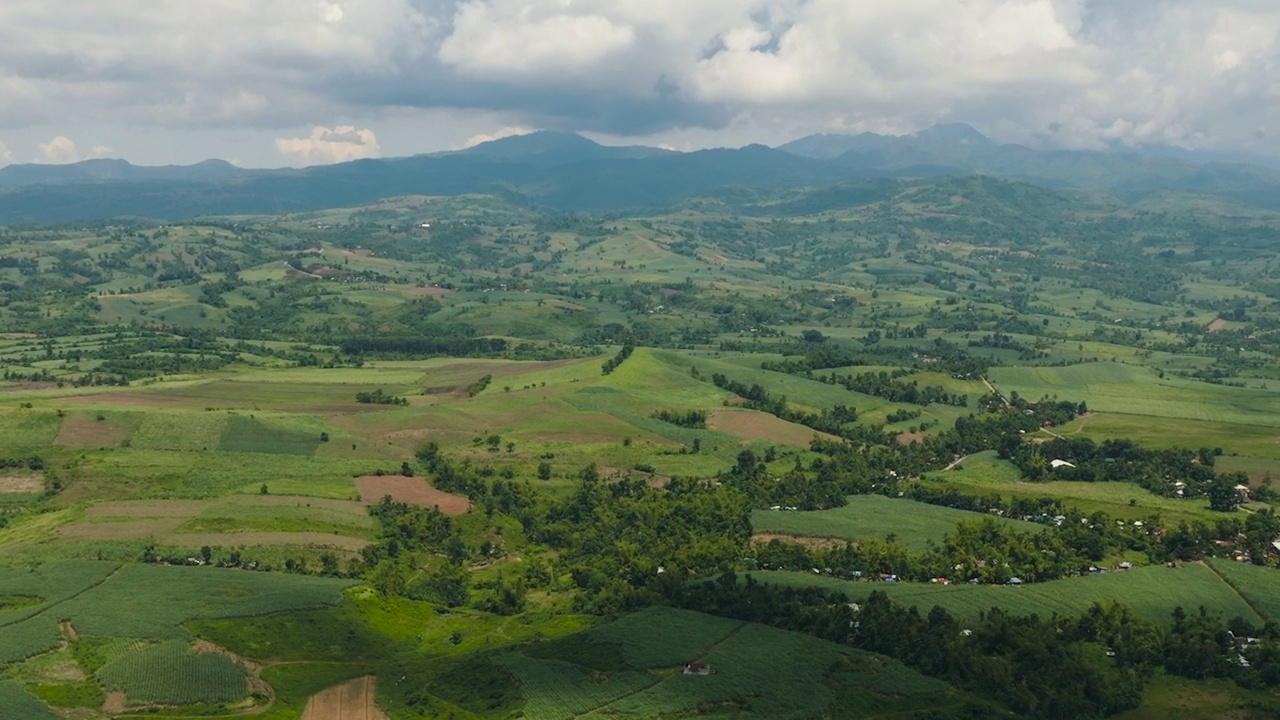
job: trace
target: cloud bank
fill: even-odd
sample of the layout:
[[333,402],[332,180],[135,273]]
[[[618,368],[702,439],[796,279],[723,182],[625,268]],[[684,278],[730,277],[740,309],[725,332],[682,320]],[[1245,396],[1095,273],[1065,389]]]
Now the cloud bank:
[[769,136],[817,131],[909,132],[943,120],[966,120],[1000,139],[1074,147],[1151,143],[1280,151],[1273,130],[1280,116],[1280,6],[1268,0],[902,0],[472,0],[278,0],[268,3],[213,0],[203,3],[154,3],[141,0],[61,0],[62,12],[50,13],[42,0],[8,0],[0,6],[0,130],[53,124],[77,112],[95,121],[196,132],[211,128],[244,129],[293,161],[322,162],[367,155],[377,141],[279,137],[280,128],[332,124],[339,116],[373,128],[391,114],[443,108],[501,117],[500,123],[469,132],[480,136],[508,127],[549,127],[622,136],[747,127]]
[[314,127],[308,137],[280,138],[275,139],[275,146],[280,155],[296,164],[305,165],[329,164],[354,160],[381,157],[381,150],[375,133],[368,129],[359,129],[349,125],[330,128],[320,126]]

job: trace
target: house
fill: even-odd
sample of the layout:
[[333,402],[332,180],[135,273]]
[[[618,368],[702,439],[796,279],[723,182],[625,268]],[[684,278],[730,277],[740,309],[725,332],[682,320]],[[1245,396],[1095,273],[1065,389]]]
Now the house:
[[1248,486],[1241,484],[1239,484],[1233,487],[1238,495],[1242,498],[1249,498],[1250,490]]
[[1059,459],[1055,459],[1050,462],[1050,464],[1053,469],[1057,469],[1062,467],[1075,468],[1077,467],[1072,463],[1064,460]]
[[705,676],[713,674],[714,671],[707,664],[699,662],[689,662],[684,665],[683,674],[688,675],[692,675]]
[[1023,581],[1017,577],[1012,577],[1005,583],[1008,585],[1015,586],[1022,585]]
[[1130,561],[1124,561],[1118,564],[1118,568],[1122,570],[1127,570],[1132,569],[1133,565]]

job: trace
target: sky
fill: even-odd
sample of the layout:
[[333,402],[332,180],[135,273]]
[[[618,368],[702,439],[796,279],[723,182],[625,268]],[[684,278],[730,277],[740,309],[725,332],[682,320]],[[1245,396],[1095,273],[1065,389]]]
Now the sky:
[[1280,2],[1273,0],[230,0],[3,0],[0,4],[0,163],[65,163],[96,157],[122,157],[138,164],[186,164],[216,156],[246,167],[300,166],[446,150],[541,128],[581,132],[602,142],[652,144],[683,150],[758,142],[775,145],[812,132],[908,134],[939,122],[967,122],[994,139],[1042,147],[1095,148],[1117,143],[1280,153]]

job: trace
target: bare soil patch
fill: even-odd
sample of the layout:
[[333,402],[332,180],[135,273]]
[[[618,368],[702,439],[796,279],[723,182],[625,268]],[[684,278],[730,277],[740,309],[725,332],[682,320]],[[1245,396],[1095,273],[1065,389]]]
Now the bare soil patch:
[[0,476],[0,494],[38,493],[43,491],[44,486],[43,478],[38,476],[26,477],[14,477]]
[[808,427],[782,420],[766,413],[749,410],[720,410],[711,414],[707,420],[707,428],[741,437],[747,441],[758,440],[769,441],[801,447],[808,447],[815,436],[828,440],[835,441],[840,440],[836,436],[816,431]]
[[896,440],[899,444],[908,445],[918,440],[922,440],[926,436],[925,433],[919,432],[912,433],[908,432],[900,433],[896,438]]
[[395,501],[426,508],[437,507],[443,512],[450,515],[464,514],[469,508],[471,504],[468,498],[438,490],[420,478],[394,475],[365,476],[354,479],[363,503],[371,505],[380,502],[383,497],[390,496]]
[[77,448],[94,448],[118,446],[129,437],[130,432],[127,427],[109,420],[99,421],[92,417],[75,415],[70,415],[64,419],[54,442],[54,446]]
[[810,550],[825,550],[843,548],[848,541],[838,539],[787,535],[774,533],[756,533],[752,538],[753,543],[760,544],[766,544],[775,539],[786,543],[800,544]]
[[311,273],[298,270],[288,265],[285,274],[285,279],[308,279],[310,280],[323,279],[319,276]]
[[113,691],[108,693],[101,709],[106,714],[113,716],[123,713],[127,706],[127,702],[125,694],[119,691]]
[[1208,325],[1208,331],[1213,332],[1220,331],[1229,325],[1229,321],[1221,318],[1218,318]]
[[410,296],[425,297],[441,298],[451,293],[448,289],[437,287],[416,287],[409,291]]
[[386,720],[386,715],[374,704],[375,680],[372,676],[364,676],[327,689],[311,697],[302,713],[301,720]]

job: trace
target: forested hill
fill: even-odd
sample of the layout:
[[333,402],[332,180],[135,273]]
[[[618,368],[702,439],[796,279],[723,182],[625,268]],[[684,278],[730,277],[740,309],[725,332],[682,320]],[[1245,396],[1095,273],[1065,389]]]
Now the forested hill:
[[0,170],[0,224],[40,224],[131,217],[173,220],[212,215],[261,214],[355,206],[395,196],[485,193],[556,212],[601,211],[666,207],[729,188],[780,190],[865,183],[876,179],[985,174],[1049,187],[1103,190],[1129,203],[1163,193],[1196,193],[1272,210],[1280,206],[1280,172],[1258,165],[1218,162],[1213,156],[1127,151],[1049,151],[993,143],[966,126],[943,126],[911,136],[814,136],[774,149],[759,145],[681,153],[643,147],[606,147],[576,135],[545,132],[487,143],[465,151],[394,159],[366,160],[300,170],[244,170],[213,161],[190,167],[139,168],[120,161],[93,161],[65,167],[13,166]]

